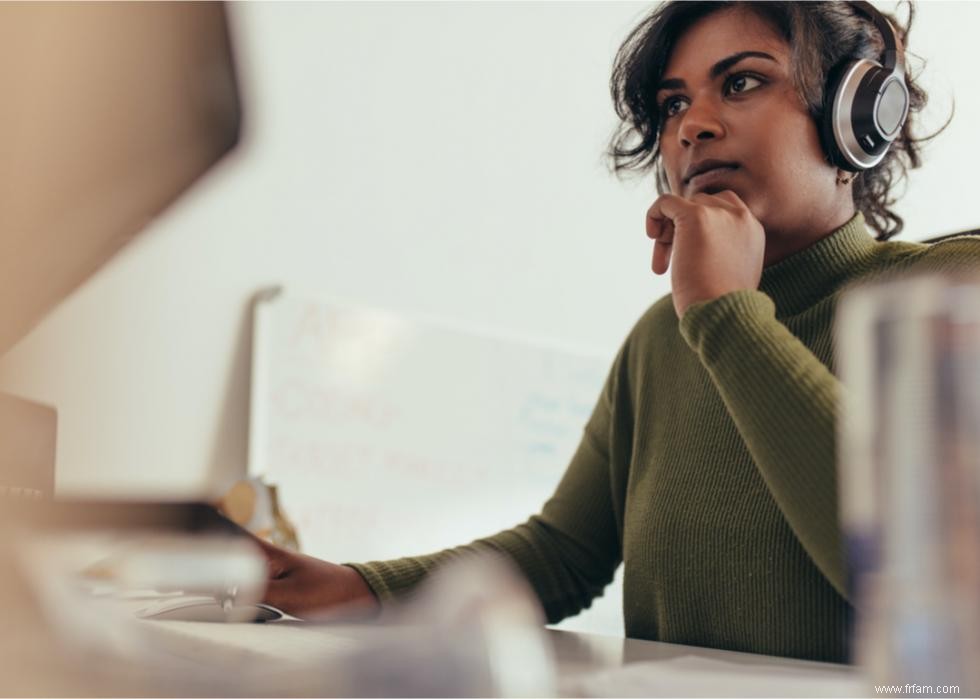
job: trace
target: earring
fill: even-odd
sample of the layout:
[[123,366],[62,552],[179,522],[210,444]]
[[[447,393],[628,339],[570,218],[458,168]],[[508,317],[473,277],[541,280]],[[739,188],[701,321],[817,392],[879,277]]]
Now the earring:
[[854,179],[854,175],[846,172],[841,169],[838,169],[836,179],[836,183],[839,185],[845,185],[849,183]]

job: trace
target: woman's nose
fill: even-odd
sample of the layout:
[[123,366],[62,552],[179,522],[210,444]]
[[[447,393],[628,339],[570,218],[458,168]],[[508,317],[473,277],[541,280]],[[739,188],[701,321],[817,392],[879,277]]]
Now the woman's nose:
[[682,146],[688,147],[697,142],[719,138],[724,135],[725,130],[716,108],[705,100],[701,100],[696,103],[692,103],[682,115],[682,122],[678,132],[679,139]]

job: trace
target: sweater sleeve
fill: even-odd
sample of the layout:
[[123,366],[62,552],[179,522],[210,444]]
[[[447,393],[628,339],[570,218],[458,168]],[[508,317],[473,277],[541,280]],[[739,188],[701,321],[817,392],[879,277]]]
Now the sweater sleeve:
[[529,518],[525,523],[472,543],[431,554],[383,561],[346,564],[359,572],[382,604],[403,597],[437,567],[460,556],[485,551],[501,553],[510,557],[527,578],[542,604],[548,623],[555,623],[588,607],[611,581],[621,560],[620,527],[612,495],[609,462],[608,436],[610,428],[611,398],[622,353],[616,362],[583,433],[580,443],[557,488],[540,513]]
[[[849,599],[837,504],[836,426],[841,384],[828,368],[776,318],[774,302],[761,291],[744,290],[690,306],[680,323],[680,332],[709,373],[773,497],[806,552],[843,598]],[[980,273],[980,240],[972,236],[917,248],[914,253],[876,263],[883,279],[910,274],[975,275]]]
[[839,593],[848,599],[837,509],[836,420],[840,383],[827,367],[776,318],[773,300],[758,290],[732,292],[710,301],[692,305],[681,320],[680,331],[709,373],[776,502],[807,553]]

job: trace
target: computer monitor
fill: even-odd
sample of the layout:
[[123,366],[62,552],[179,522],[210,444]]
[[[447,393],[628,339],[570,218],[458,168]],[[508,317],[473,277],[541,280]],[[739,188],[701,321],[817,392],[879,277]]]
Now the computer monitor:
[[148,3],[0,3],[0,355],[7,351],[53,307],[88,278],[239,141],[241,107],[224,4],[217,3],[153,2]]

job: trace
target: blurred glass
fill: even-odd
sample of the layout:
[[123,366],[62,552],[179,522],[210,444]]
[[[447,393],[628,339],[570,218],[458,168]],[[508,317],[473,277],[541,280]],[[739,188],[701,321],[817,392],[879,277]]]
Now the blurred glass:
[[379,633],[342,663],[342,671],[336,673],[337,684],[331,689],[341,696],[373,697],[386,696],[415,697],[527,697],[556,696],[557,686],[553,649],[544,629],[545,620],[538,599],[512,561],[500,554],[465,555],[437,569],[404,604],[387,611]]
[[980,549],[980,281],[919,277],[854,289],[842,301],[838,316],[837,347],[843,394],[840,428],[841,454],[839,476],[842,523],[857,613],[855,659],[866,668],[873,684],[902,685],[909,694],[929,693],[918,689],[956,685],[966,696],[980,692]]
[[208,623],[149,619],[141,610],[191,595],[221,596],[234,589],[236,607],[258,601],[265,583],[265,562],[248,538],[147,527],[133,528],[86,526],[73,531],[63,528],[64,517],[36,525],[37,520],[0,513],[0,609],[5,629],[0,636],[0,696],[364,696],[552,696],[556,694],[555,663],[538,600],[510,560],[499,556],[465,556],[435,571],[408,600],[388,606],[381,619],[353,624],[343,609],[318,622],[285,619],[264,624]]

